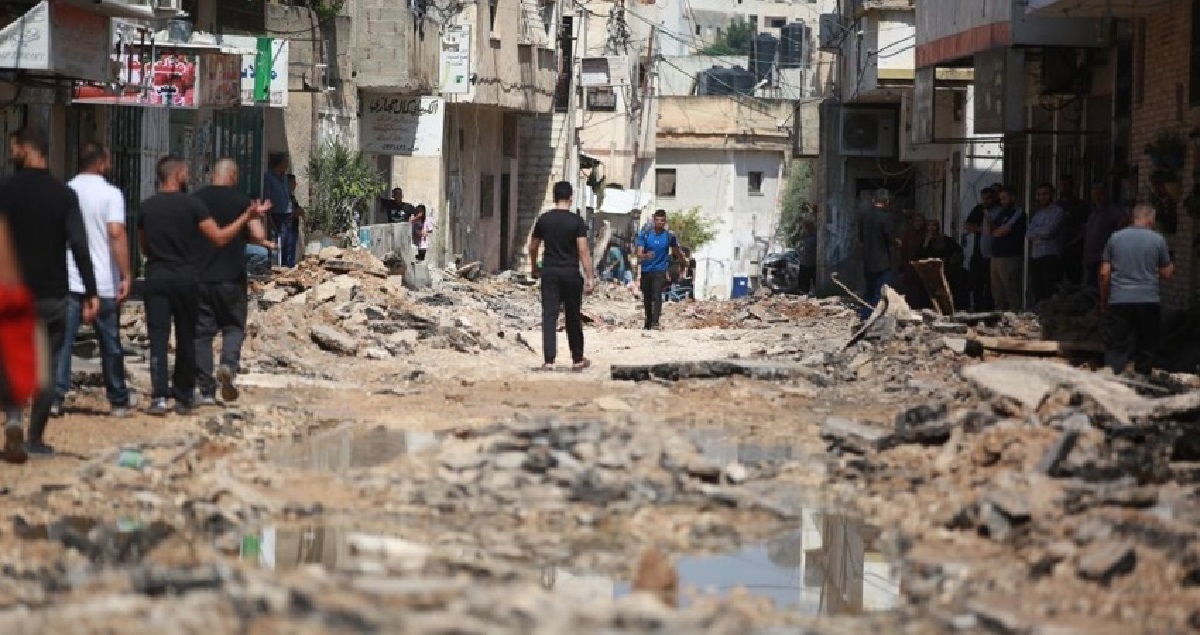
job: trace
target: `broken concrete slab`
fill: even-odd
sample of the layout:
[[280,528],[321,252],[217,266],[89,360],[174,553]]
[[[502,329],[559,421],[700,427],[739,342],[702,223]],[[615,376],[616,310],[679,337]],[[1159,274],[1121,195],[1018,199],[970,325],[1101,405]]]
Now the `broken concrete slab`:
[[1119,420],[1127,421],[1132,415],[1145,409],[1144,398],[1125,385],[1107,378],[1100,374],[1072,367],[1065,364],[1039,360],[1000,360],[966,367],[961,371],[964,377],[978,387],[1002,397],[1010,398],[1029,411],[1036,410],[1051,393],[1061,386],[1072,388],[1092,398],[1111,415]]
[[322,349],[339,355],[352,356],[357,353],[359,346],[358,340],[344,331],[333,327],[318,324],[310,329],[310,338]]
[[1135,569],[1137,560],[1136,551],[1132,543],[1123,541],[1099,541],[1089,545],[1080,556],[1077,567],[1077,572],[1081,578],[1107,585],[1113,578],[1130,573]]
[[881,451],[895,444],[894,436],[887,430],[879,427],[861,423],[841,417],[827,417],[822,425],[821,432],[822,439],[841,449],[858,454]]
[[647,381],[653,379],[675,381],[687,379],[712,379],[739,376],[762,380],[783,380],[807,377],[813,370],[797,364],[762,361],[719,360],[713,361],[680,362],[640,365],[612,365],[611,370],[611,378],[619,381]]
[[1056,474],[1060,465],[1065,461],[1079,439],[1080,431],[1076,429],[1068,429],[1062,433],[1042,455],[1036,465],[1035,469],[1038,473],[1052,476]]

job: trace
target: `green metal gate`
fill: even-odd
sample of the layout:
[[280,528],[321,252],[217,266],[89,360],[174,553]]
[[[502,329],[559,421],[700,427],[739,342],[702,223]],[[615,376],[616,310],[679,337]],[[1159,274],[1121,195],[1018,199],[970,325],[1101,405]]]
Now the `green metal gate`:
[[257,197],[261,191],[263,170],[263,132],[264,122],[263,109],[242,107],[218,110],[213,113],[213,149],[215,158],[230,158],[236,161],[239,168],[240,180],[239,184],[242,191]]
[[131,263],[135,276],[141,276],[142,262],[137,230],[138,215],[142,198],[141,186],[142,180],[142,152],[141,145],[144,108],[134,107],[111,107],[110,112],[110,134],[109,143],[113,163],[111,176],[114,183],[126,196],[126,217]]

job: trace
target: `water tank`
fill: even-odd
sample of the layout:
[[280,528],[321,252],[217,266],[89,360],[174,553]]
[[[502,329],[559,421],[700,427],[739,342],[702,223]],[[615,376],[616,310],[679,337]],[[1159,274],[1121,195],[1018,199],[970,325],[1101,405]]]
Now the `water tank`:
[[804,22],[794,22],[781,27],[781,34],[779,56],[779,69],[790,69],[805,68],[807,64],[806,50],[808,50],[809,28]]
[[699,78],[698,94],[705,96],[752,95],[757,82],[754,73],[739,67],[728,68],[714,67],[699,73]]
[[750,65],[757,82],[772,81],[774,77],[773,73],[776,61],[776,57],[779,46],[779,40],[770,34],[760,33],[753,38],[750,59]]

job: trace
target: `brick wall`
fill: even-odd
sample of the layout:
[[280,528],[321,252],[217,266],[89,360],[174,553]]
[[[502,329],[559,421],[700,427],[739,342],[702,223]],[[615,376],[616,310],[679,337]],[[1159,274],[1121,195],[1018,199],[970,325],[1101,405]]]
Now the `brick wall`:
[[[1200,109],[1190,107],[1187,102],[1189,65],[1189,50],[1191,41],[1189,3],[1174,3],[1170,11],[1162,11],[1147,18],[1145,24],[1144,50],[1136,53],[1134,70],[1135,88],[1132,128],[1131,159],[1139,168],[1139,198],[1146,199],[1149,191],[1149,177],[1153,170],[1149,158],[1142,153],[1146,145],[1155,135],[1164,130],[1175,130],[1186,139],[1193,128],[1200,124]],[[1167,237],[1177,264],[1176,276],[1163,287],[1164,307],[1168,309],[1186,309],[1192,304],[1195,294],[1193,282],[1194,252],[1192,246],[1194,223],[1180,204],[1178,233]],[[1183,171],[1184,195],[1192,190],[1193,157],[1189,156],[1188,164]],[[1140,73],[1145,73],[1141,80],[1136,76]]]

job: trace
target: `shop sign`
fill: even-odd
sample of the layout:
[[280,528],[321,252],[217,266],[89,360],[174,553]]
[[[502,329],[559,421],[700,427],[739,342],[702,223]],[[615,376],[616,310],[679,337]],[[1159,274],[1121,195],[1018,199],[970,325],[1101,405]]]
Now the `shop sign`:
[[195,49],[155,47],[157,58],[151,59],[148,53],[151,47],[127,47],[127,52],[114,58],[118,71],[116,82],[107,84],[76,84],[73,102],[81,103],[160,107],[196,108],[202,106],[231,106],[239,104],[240,90],[240,56],[195,51]]
[[223,35],[221,39],[222,44],[256,52],[252,54],[243,55],[241,59],[241,105],[266,105],[272,107],[286,107],[288,103],[288,83],[289,43],[288,39],[263,37]]
[[439,79],[439,91],[443,94],[466,94],[470,93],[471,61],[471,27],[467,25],[448,25],[444,29],[440,38]]
[[369,94],[363,96],[360,129],[361,151],[387,155],[435,157],[441,155],[445,109],[444,99],[436,97],[429,97]]
[[44,1],[36,5],[15,21],[0,29],[0,68],[43,71],[71,78],[101,81],[107,79],[109,71],[106,61],[110,40],[109,18],[69,5]]

